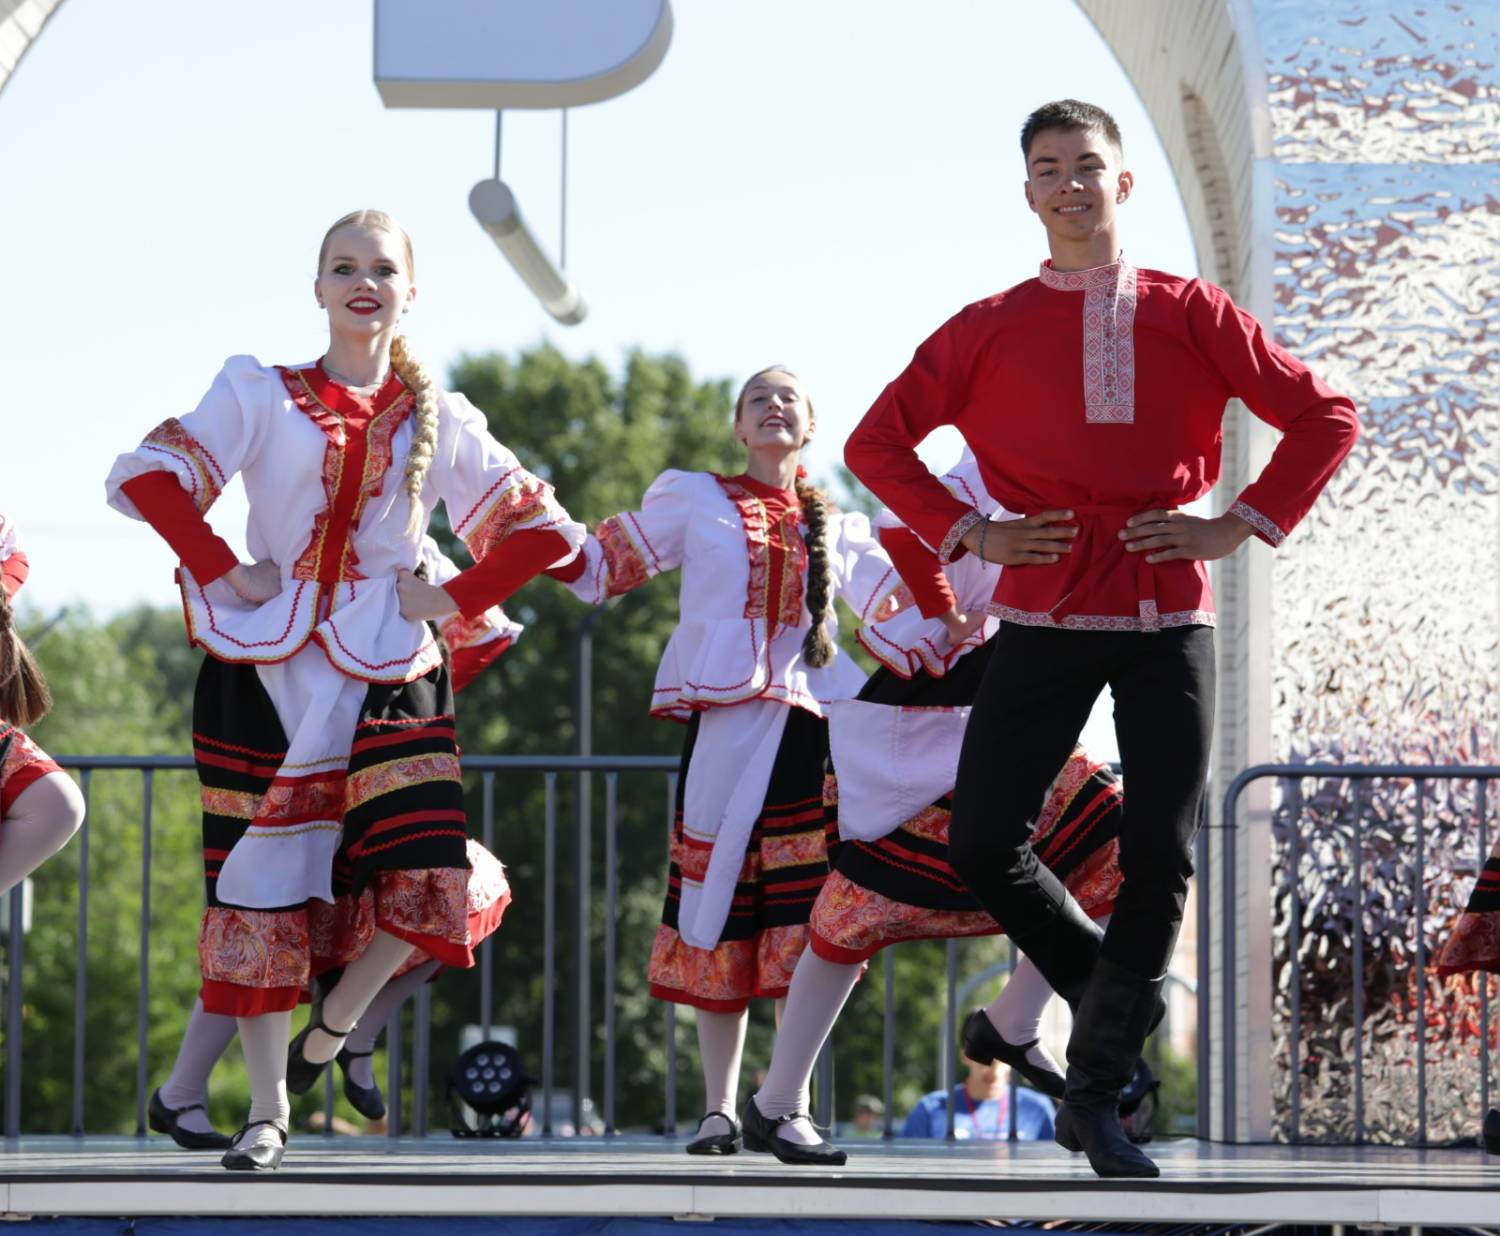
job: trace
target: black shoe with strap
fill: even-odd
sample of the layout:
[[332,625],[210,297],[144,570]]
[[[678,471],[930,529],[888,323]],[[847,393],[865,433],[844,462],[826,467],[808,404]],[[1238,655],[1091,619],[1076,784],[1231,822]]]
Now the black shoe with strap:
[[223,1150],[233,1145],[233,1139],[215,1130],[204,1132],[182,1127],[178,1119],[193,1110],[206,1111],[205,1104],[198,1103],[179,1108],[168,1108],[161,1098],[159,1088],[151,1094],[148,1106],[148,1122],[151,1130],[168,1135],[179,1147],[190,1150]]
[[741,1112],[745,1145],[750,1150],[771,1154],[783,1163],[792,1165],[843,1166],[847,1161],[847,1154],[825,1140],[812,1145],[793,1142],[779,1136],[776,1129],[799,1119],[811,1120],[807,1114],[798,1112],[773,1118],[765,1116],[758,1108],[753,1095],[747,1101]]
[[[716,1111],[705,1114],[698,1123],[699,1135],[684,1148],[686,1153],[696,1155],[730,1155],[738,1152],[743,1146],[742,1130],[738,1121],[731,1114]],[[703,1134],[704,1123],[716,1118],[728,1125],[729,1132]]]
[[378,1121],[385,1117],[387,1110],[383,1095],[378,1085],[366,1087],[354,1082],[351,1075],[351,1064],[353,1060],[372,1057],[373,1051],[357,1052],[345,1047],[340,1050],[335,1059],[343,1075],[343,1094],[354,1109],[369,1120]]
[[320,1031],[333,1037],[346,1038],[356,1028],[353,1024],[346,1030],[339,1031],[330,1028],[323,1022],[322,1005],[321,1001],[313,1006],[309,1022],[289,1043],[286,1084],[289,1094],[301,1095],[309,1091],[321,1076],[330,1061],[316,1062],[308,1061],[305,1056],[305,1043],[312,1032]]
[[1500,1108],[1491,1108],[1483,1121],[1482,1132],[1482,1139],[1486,1151],[1491,1154],[1500,1155]]
[[1038,1038],[1019,1044],[1011,1044],[996,1029],[983,1008],[975,1008],[967,1017],[962,1027],[961,1044],[964,1055],[980,1064],[990,1064],[997,1060],[1011,1068],[1040,1092],[1059,1102],[1066,1090],[1064,1076],[1060,1070],[1052,1070],[1031,1060],[1027,1053],[1039,1044]]
[[276,1130],[280,1138],[279,1145],[256,1144],[243,1147],[233,1146],[223,1154],[221,1162],[226,1169],[234,1171],[251,1171],[274,1170],[282,1163],[288,1134],[285,1127],[277,1120],[258,1120],[248,1122],[241,1128],[235,1138],[236,1143],[253,1128],[262,1125],[268,1125]]
[[1149,1028],[1155,1017],[1163,980],[1146,980],[1100,957],[1079,1005],[1069,1045],[1066,1095],[1055,1121],[1055,1140],[1069,1151],[1084,1151],[1095,1174],[1105,1178],[1153,1178],[1160,1175],[1157,1165],[1126,1136],[1118,1112],[1121,1093],[1131,1079]]

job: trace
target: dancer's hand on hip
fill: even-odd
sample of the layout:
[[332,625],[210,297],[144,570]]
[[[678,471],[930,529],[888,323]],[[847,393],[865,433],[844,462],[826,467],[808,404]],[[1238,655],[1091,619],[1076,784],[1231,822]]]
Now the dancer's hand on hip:
[[1022,518],[976,524],[963,535],[961,542],[969,550],[987,562],[1010,566],[1057,563],[1061,556],[1071,552],[1073,539],[1079,534],[1077,525],[1069,523],[1074,517],[1070,510],[1050,510]]
[[240,598],[250,604],[261,604],[279,595],[282,589],[280,567],[272,560],[262,560],[252,564],[238,564],[224,575],[224,579]]
[[1237,516],[1228,513],[1214,518],[1200,518],[1172,510],[1150,510],[1129,518],[1119,535],[1129,553],[1147,553],[1146,562],[1154,564],[1178,559],[1201,560],[1217,560],[1228,556],[1253,534],[1251,526]]
[[981,610],[966,614],[954,607],[938,617],[946,631],[950,643],[954,648],[983,626],[986,618],[985,612]]
[[401,616],[410,621],[426,621],[444,618],[454,613],[458,607],[446,590],[421,579],[411,571],[403,568],[397,572],[397,592]]

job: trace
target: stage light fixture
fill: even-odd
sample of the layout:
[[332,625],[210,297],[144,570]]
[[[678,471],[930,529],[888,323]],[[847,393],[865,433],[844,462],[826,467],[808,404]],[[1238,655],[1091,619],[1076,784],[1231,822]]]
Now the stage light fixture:
[[486,179],[477,183],[468,195],[471,212],[545,309],[562,325],[579,324],[587,315],[587,306],[577,287],[557,269],[540,247],[521,215],[513,192],[499,179]]

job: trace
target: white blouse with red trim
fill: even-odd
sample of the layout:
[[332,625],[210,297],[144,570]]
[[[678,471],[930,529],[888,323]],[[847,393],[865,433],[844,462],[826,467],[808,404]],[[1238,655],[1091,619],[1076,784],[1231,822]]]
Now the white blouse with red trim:
[[[856,635],[862,646],[897,675],[909,679],[922,670],[933,677],[942,677],[961,656],[985,643],[998,630],[999,620],[991,617],[959,644],[954,646],[939,618],[925,618],[915,606],[901,609],[892,616],[868,624]],[[975,554],[967,554],[942,566],[960,612],[972,615],[984,610],[993,595],[1002,567],[981,561]],[[938,479],[953,496],[993,520],[1007,520],[1019,517],[1007,511],[986,491],[973,452],[966,446],[959,461]],[[873,520],[876,529],[903,527],[900,519],[886,507]],[[928,546],[937,558],[938,547]]]
[[[863,684],[864,674],[849,658],[837,655],[824,667],[810,667],[802,657],[802,643],[811,620],[806,604],[806,545],[794,544],[786,555],[777,614],[769,614],[771,563],[765,508],[750,490],[714,473],[667,470],[648,488],[640,510],[605,519],[584,544],[585,570],[569,587],[591,605],[632,589],[660,572],[681,566],[679,623],[664,650],[653,691],[651,714],[685,720],[696,711],[768,698],[821,715],[827,702],[855,694]],[[834,590],[865,624],[896,610],[901,581],[863,514],[830,511],[827,539]]]
[[[377,415],[365,433],[346,437],[341,418],[304,379],[313,365],[284,370],[241,355],[229,359],[195,410],[156,427],[137,449],[118,458],[106,482],[108,503],[132,518],[141,517],[120,486],[151,469],[170,471],[205,512],[235,474],[241,475],[250,507],[246,545],[253,560],[273,560],[282,566],[282,592],[261,605],[245,604],[222,579],[203,586],[183,567],[179,574],[190,639],[224,662],[281,663],[314,641],[339,672],[371,682],[408,682],[430,671],[442,659],[427,625],[401,618],[395,584],[397,570],[419,565],[421,535],[406,532],[410,508],[402,477],[413,430],[408,404]],[[441,392],[437,451],[423,489],[424,529],[438,500],[445,503],[451,525],[478,561],[520,529],[553,529],[575,550],[587,532],[557,503],[550,485],[523,469],[513,454],[490,435],[484,415],[459,393]]]

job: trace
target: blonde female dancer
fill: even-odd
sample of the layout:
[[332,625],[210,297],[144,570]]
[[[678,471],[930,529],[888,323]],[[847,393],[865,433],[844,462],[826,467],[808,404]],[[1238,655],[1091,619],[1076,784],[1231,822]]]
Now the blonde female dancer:
[[[429,620],[482,613],[541,569],[571,559],[584,535],[541,482],[490,436],[483,415],[459,395],[442,391],[395,330],[416,295],[410,240],[393,218],[362,210],[338,220],[323,237],[314,292],[328,315],[329,347],[314,364],[275,368],[242,356],[229,360],[195,411],[166,421],[117,462],[106,485],[112,506],[151,523],[177,552],[189,639],[207,652],[194,698],[194,745],[203,796],[207,903],[200,938],[204,1010],[236,1017],[253,1093],[249,1118],[222,1161],[233,1171],[278,1167],[286,1143],[288,1080],[302,1085],[339,1052],[373,997],[418,949],[447,965],[471,966],[470,863],[449,679]],[[442,587],[417,577],[421,537],[438,500],[477,563]],[[254,562],[240,563],[202,518],[230,477],[241,474],[250,508],[247,539]],[[291,1011],[312,976],[342,966],[342,974],[288,1052]]]
[[662,656],[652,700],[652,715],[687,722],[665,906],[650,958],[650,990],[658,998],[695,1007],[707,1104],[689,1154],[733,1154],[743,1144],[734,1104],[750,999],[783,997],[807,938],[808,913],[830,868],[821,793],[828,739],[824,707],[859,690],[864,676],[834,645],[833,599],[840,594],[863,621],[888,611],[900,581],[863,515],[834,512],[821,492],[801,480],[800,457],[815,429],[812,405],[798,377],[775,366],[751,376],[735,404],[734,433],[747,449],[747,469],[738,476],[668,470],[649,487],[640,510],[604,520],[576,562],[557,574],[590,604],[627,591],[662,571],[681,567],[680,620]]

